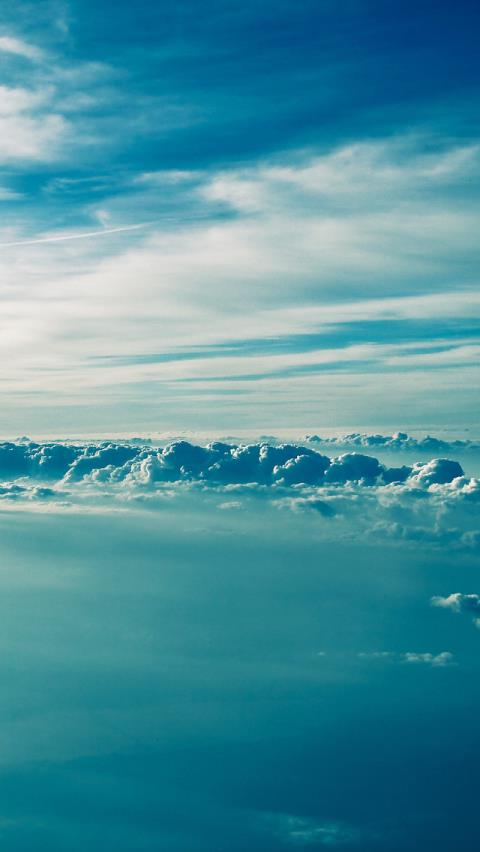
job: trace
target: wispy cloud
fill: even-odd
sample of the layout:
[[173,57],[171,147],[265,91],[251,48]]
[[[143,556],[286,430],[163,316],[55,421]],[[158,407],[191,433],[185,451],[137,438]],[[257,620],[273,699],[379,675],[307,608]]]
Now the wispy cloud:
[[[384,117],[373,135],[360,126],[345,131],[309,131],[298,112],[299,79],[307,86],[306,67],[317,74],[318,50],[297,56],[302,75],[290,83],[273,41],[262,48],[256,88],[241,76],[212,37],[225,22],[212,9],[209,26],[193,33],[187,23],[184,43],[166,36],[158,45],[111,41],[101,52],[74,25],[47,37],[29,13],[23,17],[25,30],[5,26],[0,37],[5,76],[0,93],[0,159],[6,224],[0,235],[2,338],[14,365],[2,384],[36,409],[44,392],[63,404],[73,392],[79,405],[93,393],[101,408],[131,399],[146,413],[151,398],[163,397],[165,416],[176,416],[178,401],[198,416],[210,417],[212,398],[234,424],[242,407],[246,417],[286,422],[297,416],[304,431],[326,416],[356,427],[391,410],[392,424],[400,422],[400,399],[422,401],[423,418],[435,413],[441,388],[451,388],[465,421],[474,419],[470,391],[477,371],[479,299],[477,294],[480,149],[476,137],[441,134],[433,121],[392,127]],[[341,72],[328,60],[316,79],[319,106],[335,101],[343,85]],[[282,132],[265,113],[264,89],[267,79],[275,87],[283,81]],[[244,28],[253,10],[226,15],[249,57],[259,57]],[[375,404],[376,377],[388,372],[388,405]],[[194,77],[189,56],[202,56],[205,87]],[[468,317],[468,329],[443,332],[443,324]],[[203,96],[216,79],[216,111]],[[255,141],[239,130],[252,121],[259,135]],[[412,320],[407,333],[399,319]],[[412,326],[422,317],[428,324]]]
[[38,61],[42,59],[44,55],[42,50],[36,46],[29,43],[23,40],[10,35],[2,35],[0,38],[0,52],[8,53],[31,60]]
[[101,230],[78,233],[60,234],[16,241],[0,243],[0,248],[51,243],[85,239],[106,236],[113,234],[144,229],[149,227],[153,224],[146,222],[110,228],[105,228]]

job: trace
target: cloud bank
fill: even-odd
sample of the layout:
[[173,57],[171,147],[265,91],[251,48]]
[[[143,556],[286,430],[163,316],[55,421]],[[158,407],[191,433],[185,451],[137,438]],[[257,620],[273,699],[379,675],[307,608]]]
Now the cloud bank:
[[465,439],[448,440],[428,435],[420,438],[413,437],[405,432],[396,432],[391,435],[375,434],[364,434],[356,432],[330,437],[322,437],[316,434],[305,435],[302,440],[310,444],[328,447],[348,447],[377,448],[402,451],[421,451],[439,453],[461,451],[478,451],[480,447],[480,441]]
[[376,538],[436,546],[474,550],[480,546],[478,515],[480,503],[480,480],[466,476],[459,461],[443,457],[391,467],[374,456],[358,452],[348,452],[328,456],[309,446],[292,443],[259,442],[247,445],[215,440],[203,446],[184,440],[174,440],[159,448],[137,438],[120,442],[109,441],[77,444],[59,441],[39,443],[24,439],[0,444],[0,499],[17,502],[70,502],[93,506],[110,501],[155,508],[169,500],[181,498],[212,501],[221,510],[235,512],[256,501],[255,515],[262,505],[324,521],[323,527],[333,535],[355,536],[360,534]]
[[174,441],[157,450],[134,442],[122,443],[106,442],[86,444],[73,444],[61,442],[36,443],[25,440],[0,443],[0,476],[14,479],[26,477],[67,482],[96,481],[117,483],[123,481],[140,485],[152,485],[163,482],[196,481],[218,485],[254,484],[263,486],[336,485],[351,483],[367,486],[381,486],[404,483],[419,488],[441,485],[464,488],[466,483],[463,469],[457,461],[439,458],[400,467],[388,467],[372,456],[356,452],[348,452],[330,458],[309,447],[295,444],[256,443],[243,445],[214,441],[203,446],[183,440]]

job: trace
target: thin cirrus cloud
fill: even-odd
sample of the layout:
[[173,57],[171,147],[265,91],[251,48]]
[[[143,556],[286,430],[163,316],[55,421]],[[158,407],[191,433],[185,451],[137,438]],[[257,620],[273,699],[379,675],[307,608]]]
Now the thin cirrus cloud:
[[59,234],[11,242],[0,243],[0,248],[4,248],[16,246],[31,245],[60,242],[93,238],[142,229],[147,227],[152,223],[138,223],[136,224],[126,225],[113,228],[106,228],[99,230],[81,233]]
[[[352,52],[334,63],[328,49],[318,52],[317,35],[337,32],[338,21],[325,9],[276,10],[269,24],[279,37],[287,30],[302,33],[303,50],[292,47],[293,73],[287,77],[274,37],[259,48],[253,6],[219,15],[212,7],[199,28],[182,14],[183,40],[173,39],[167,23],[177,19],[177,10],[165,12],[158,44],[146,43],[129,9],[119,11],[116,31],[101,42],[89,36],[104,26],[93,6],[82,27],[58,28],[48,36],[26,13],[24,33],[3,21],[0,48],[5,70],[0,109],[0,161],[3,165],[1,200],[7,224],[0,234],[2,338],[14,366],[4,382],[11,395],[5,418],[13,426],[21,409],[37,412],[39,429],[48,429],[52,405],[66,425],[71,404],[98,429],[124,417],[127,427],[152,425],[160,410],[166,427],[194,418],[211,427],[211,401],[216,400],[218,428],[233,428],[241,416],[249,427],[257,415],[264,425],[311,428],[324,416],[338,424],[397,425],[401,420],[400,397],[410,417],[432,421],[440,392],[450,392],[462,424],[474,422],[471,389],[478,380],[478,190],[480,174],[479,144],[474,134],[442,134],[432,112],[427,120],[389,121],[384,93],[371,100],[371,44],[357,68],[360,100],[353,118],[346,82]],[[299,80],[319,110],[309,124],[299,108]],[[279,86],[283,96],[276,116],[265,110],[265,88]],[[377,375],[389,373],[386,406],[374,402]],[[244,60],[242,76],[218,44],[233,44]],[[216,112],[209,109],[202,92],[216,79]],[[388,40],[391,23],[382,11],[376,24]],[[434,58],[421,71],[435,89]],[[375,136],[366,131],[365,115],[377,115]],[[337,117],[325,114],[333,96],[341,106]],[[158,9],[147,10],[156,33]],[[345,135],[342,109],[353,119]],[[466,84],[459,69],[455,70],[458,87]],[[434,21],[442,35],[444,18]],[[399,51],[391,44],[392,63]]]
[[[218,176],[202,173],[177,192],[178,181],[164,183],[165,191],[159,194],[158,181],[145,176],[139,196],[137,182],[125,183],[124,191],[89,210],[98,222],[98,209],[111,225],[100,233],[120,233],[127,209],[140,210],[147,197],[151,209],[174,193],[177,216],[161,214],[144,239],[126,246],[117,242],[110,251],[93,252],[88,244],[76,256],[74,273],[70,267],[72,255],[56,251],[13,259],[28,266],[22,284],[26,299],[17,305],[18,318],[31,310],[36,322],[44,315],[42,349],[45,364],[62,359],[62,372],[82,370],[81,384],[93,388],[115,376],[117,382],[159,382],[171,388],[189,381],[210,386],[242,381],[252,393],[251,381],[290,380],[297,375],[326,368],[351,372],[388,368],[400,375],[414,367],[432,370],[476,367],[476,326],[472,267],[477,254],[474,226],[476,210],[464,194],[464,183],[478,174],[478,152],[475,146],[421,155],[418,140],[407,139],[353,147],[285,167],[258,166]],[[429,331],[417,329],[417,339],[386,344],[397,321],[410,304],[412,320],[418,310],[433,318]],[[436,329],[434,320],[449,311],[470,317],[470,327],[450,341]],[[354,314],[377,323],[365,330],[361,348],[353,344],[354,328],[337,325],[349,313],[349,303]],[[232,343],[234,351],[215,358],[215,370],[200,350],[187,361],[180,349]],[[351,185],[359,184],[352,210],[331,187],[342,183],[347,162]],[[444,195],[446,210],[443,220],[432,221],[431,192]],[[317,352],[298,338],[297,352],[291,333],[296,327],[298,332],[318,332]],[[265,343],[278,336],[290,350],[265,357]],[[39,237],[11,239],[10,234],[3,247],[11,251],[29,242],[32,252]],[[371,182],[376,187],[378,212],[368,213]],[[44,273],[46,281],[40,292],[29,285],[35,263],[35,281]],[[62,378],[51,371],[44,374],[45,388]],[[107,314],[116,322],[115,336],[103,319]],[[258,339],[258,346],[248,351],[241,341]],[[62,242],[67,235],[50,233],[47,240]],[[367,162],[371,175],[370,183],[362,176]],[[424,296],[413,292],[421,279]],[[94,365],[95,356],[112,359]],[[164,364],[161,356],[179,354]],[[464,293],[451,291],[452,280]],[[182,221],[182,205],[188,205],[188,213]],[[331,333],[322,340],[326,322]],[[12,253],[3,261],[11,266]]]

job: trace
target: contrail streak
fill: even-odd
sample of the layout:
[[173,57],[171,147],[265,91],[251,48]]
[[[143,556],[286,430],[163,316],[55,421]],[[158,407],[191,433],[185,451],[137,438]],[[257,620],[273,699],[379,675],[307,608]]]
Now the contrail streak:
[[149,222],[131,225],[80,233],[38,238],[1,243],[0,248],[56,242],[83,239],[102,236],[121,232],[137,230],[147,227],[155,223]]

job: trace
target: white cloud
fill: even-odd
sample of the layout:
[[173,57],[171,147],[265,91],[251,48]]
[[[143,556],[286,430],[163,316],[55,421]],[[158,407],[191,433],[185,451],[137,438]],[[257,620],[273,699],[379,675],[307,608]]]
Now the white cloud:
[[439,596],[435,596],[431,598],[431,606],[447,609],[457,614],[463,613],[469,615],[473,615],[473,624],[480,629],[480,595],[476,594],[465,594],[458,592],[445,597]]
[[43,51],[37,47],[21,39],[12,36],[4,35],[0,37],[0,51],[33,60],[37,61],[42,59],[43,55]]
[[0,87],[0,164],[24,160],[49,161],[57,157],[68,126],[63,116],[57,113],[52,104],[53,90],[49,87],[31,89],[23,87],[10,87],[4,85]]
[[357,655],[360,659],[370,661],[378,661],[429,666],[435,668],[444,668],[455,664],[454,656],[451,652],[443,651],[439,653],[423,652],[414,652],[410,651],[406,652],[380,651],[374,652],[361,652]]
[[[276,510],[293,511],[317,524],[323,536],[350,539],[366,536],[368,540],[390,540],[417,547],[441,547],[447,544],[451,549],[470,551],[478,548],[478,507],[480,503],[480,481],[459,475],[458,464],[447,459],[423,464],[428,476],[418,477],[419,466],[406,467],[401,479],[374,458],[363,454],[347,453],[333,459],[296,444],[238,444],[215,441],[203,446],[184,440],[176,440],[156,447],[147,441],[68,443],[55,441],[39,443],[20,438],[17,442],[0,443],[0,479],[6,482],[6,497],[21,500],[28,498],[27,490],[37,487],[57,490],[40,495],[52,500],[63,500],[65,486],[69,489],[70,497],[87,505],[101,500],[162,502],[173,494],[202,493],[217,501],[220,507],[239,508],[238,503],[251,498],[270,502]],[[444,603],[453,606],[456,596]]]
[[23,160],[38,160],[47,161],[55,158],[58,152],[58,147],[67,127],[65,120],[59,115],[52,114],[43,116],[13,115],[4,116],[0,115],[0,162]]
[[[226,390],[236,390],[229,404],[241,408],[241,394],[249,394],[249,412],[258,394],[251,379],[264,381],[261,405],[275,407],[277,421],[283,396],[293,399],[288,414],[298,411],[294,398],[300,393],[309,418],[302,416],[304,428],[315,419],[314,400],[332,396],[324,411],[339,403],[337,422],[363,421],[360,408],[371,408],[376,369],[389,369],[387,411],[403,393],[423,399],[427,418],[438,390],[450,387],[463,406],[476,368],[476,350],[468,337],[452,341],[430,338],[417,353],[414,344],[332,343],[307,352],[293,349],[272,354],[245,348],[202,359],[197,351],[188,361],[182,349],[332,330],[334,323],[366,320],[468,318],[479,315],[480,298],[473,285],[474,258],[477,252],[477,209],[471,199],[462,199],[463,180],[479,170],[476,146],[421,155],[411,140],[402,144],[395,140],[318,155],[290,154],[288,167],[263,164],[216,174],[160,172],[139,177],[139,206],[155,200],[161,186],[189,184],[189,204],[195,194],[197,206],[191,220],[166,216],[145,235],[104,238],[104,247],[89,240],[63,241],[66,232],[38,234],[38,240],[52,239],[52,246],[34,244],[37,234],[6,233],[0,242],[20,244],[0,253],[4,324],[14,330],[6,335],[15,370],[7,380],[20,391],[35,382],[56,399],[110,389],[97,400],[104,407],[117,387],[142,388],[158,382],[164,397],[208,392],[216,398]],[[60,150],[72,128],[45,103],[39,113],[26,88],[9,95],[10,112],[2,117],[5,127],[0,146],[0,157],[48,158]],[[129,194],[123,202],[105,199],[88,210],[95,222],[105,210],[114,224],[131,221],[136,197]],[[339,365],[344,375],[295,376],[294,382],[283,372]],[[348,209],[337,203],[345,168],[356,204]],[[237,216],[216,221],[218,202],[234,205]],[[175,360],[135,361],[135,356],[176,353],[182,356]],[[348,362],[365,363],[361,393]],[[431,192],[445,202],[441,213],[432,208]],[[418,366],[415,384],[407,380],[405,370]],[[371,185],[379,201],[381,208],[371,204]],[[455,204],[450,202],[450,185],[456,186]],[[33,351],[36,365],[35,379],[30,372]],[[92,357],[115,356],[92,364]]]
[[429,652],[420,653],[416,652],[406,652],[402,657],[403,661],[408,664],[421,664],[441,668],[452,665],[454,662],[454,658],[452,653],[444,651],[437,654],[433,654]]

